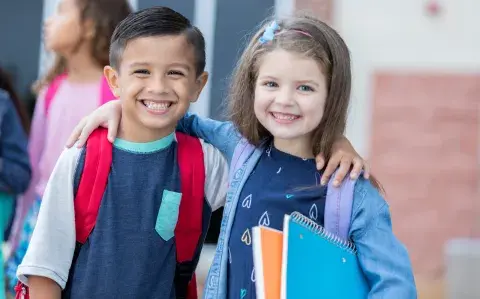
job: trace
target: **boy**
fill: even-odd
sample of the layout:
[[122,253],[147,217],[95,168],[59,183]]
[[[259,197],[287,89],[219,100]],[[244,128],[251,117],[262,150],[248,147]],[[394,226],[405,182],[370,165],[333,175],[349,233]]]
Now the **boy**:
[[[187,291],[178,288],[177,245],[176,225],[182,216],[179,207],[183,188],[179,168],[182,161],[177,161],[177,143],[174,131],[178,121],[185,115],[190,103],[196,101],[209,76],[205,72],[205,44],[202,34],[183,15],[164,7],[155,7],[131,14],[118,25],[112,37],[110,49],[110,66],[105,67],[104,73],[113,92],[122,102],[122,118],[118,136],[113,145],[111,166],[106,187],[101,200],[94,228],[83,245],[75,247],[75,241],[78,236],[75,201],[86,159],[86,149],[72,148],[63,152],[52,174],[43,198],[36,228],[26,255],[17,272],[20,280],[29,286],[31,298],[176,298]],[[192,266],[194,270],[202,246],[211,212],[224,204],[228,171],[226,162],[219,151],[201,141],[205,173],[203,212],[200,237],[197,243]]]

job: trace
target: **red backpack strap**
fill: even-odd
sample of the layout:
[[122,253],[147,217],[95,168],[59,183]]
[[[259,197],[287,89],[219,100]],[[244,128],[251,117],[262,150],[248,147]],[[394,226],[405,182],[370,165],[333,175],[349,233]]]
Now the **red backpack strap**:
[[[177,298],[185,298],[192,299],[197,298],[196,280],[194,274],[195,266],[195,255],[202,233],[205,177],[204,155],[202,146],[199,139],[178,132],[176,135],[178,146],[178,160],[180,172],[182,199],[180,204],[178,220],[175,231],[175,236],[177,252],[177,268],[175,280]],[[184,293],[188,289],[187,294]]]
[[62,82],[66,79],[67,75],[68,74],[61,74],[53,79],[53,81],[49,84],[46,92],[45,97],[44,107],[45,115],[48,115],[49,110],[53,99],[58,89]]
[[85,161],[77,193],[74,201],[75,219],[76,234],[77,242],[84,244],[92,231],[95,225],[100,205],[107,183],[112,160],[112,145],[107,138],[108,129],[100,128],[94,131],[87,140],[85,157]]

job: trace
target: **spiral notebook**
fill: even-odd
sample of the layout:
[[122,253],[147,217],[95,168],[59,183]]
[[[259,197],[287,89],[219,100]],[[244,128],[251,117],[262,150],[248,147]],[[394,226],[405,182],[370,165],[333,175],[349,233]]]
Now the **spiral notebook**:
[[288,299],[332,298],[339,299],[367,299],[369,288],[358,262],[355,247],[352,243],[343,240],[328,232],[321,226],[300,213],[296,212],[285,216],[284,223],[282,282],[281,299]]

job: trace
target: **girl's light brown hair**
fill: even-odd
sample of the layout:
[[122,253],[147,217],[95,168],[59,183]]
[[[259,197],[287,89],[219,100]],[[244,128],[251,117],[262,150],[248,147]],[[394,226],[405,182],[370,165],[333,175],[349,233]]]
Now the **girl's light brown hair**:
[[[117,24],[129,15],[132,10],[127,0],[75,0],[80,12],[81,23],[90,20],[94,23],[94,35],[91,44],[91,54],[94,58],[100,67],[102,67],[109,64],[109,51],[110,39]],[[62,57],[57,55],[52,66],[45,76],[39,80],[34,85],[34,90],[37,92],[51,83],[54,78],[66,71],[66,60]]]
[[[259,123],[254,111],[254,93],[259,67],[265,54],[280,49],[300,54],[313,59],[321,66],[327,81],[328,94],[320,123],[313,133],[313,151],[314,155],[322,153],[329,159],[332,147],[336,139],[344,134],[346,128],[348,107],[350,99],[351,85],[351,70],[349,50],[341,36],[332,28],[315,17],[302,13],[294,16],[276,20],[278,28],[273,39],[265,43],[260,42],[260,38],[264,33],[266,28],[271,24],[272,20],[267,21],[254,35],[242,55],[234,71],[230,89],[229,102],[229,113],[232,121],[239,131],[251,144],[258,146],[264,141],[272,138],[272,134]],[[376,179],[372,178],[372,184],[381,189]]]

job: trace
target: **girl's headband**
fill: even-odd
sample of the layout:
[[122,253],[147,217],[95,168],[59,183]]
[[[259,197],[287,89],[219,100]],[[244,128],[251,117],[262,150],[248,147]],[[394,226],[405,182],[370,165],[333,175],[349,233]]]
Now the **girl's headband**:
[[281,34],[285,32],[296,32],[304,35],[309,37],[313,37],[309,33],[304,31],[300,30],[293,29],[279,32],[278,31],[280,28],[277,22],[273,21],[270,25],[268,25],[263,34],[260,38],[259,41],[262,45],[273,40],[275,36],[276,35]]

